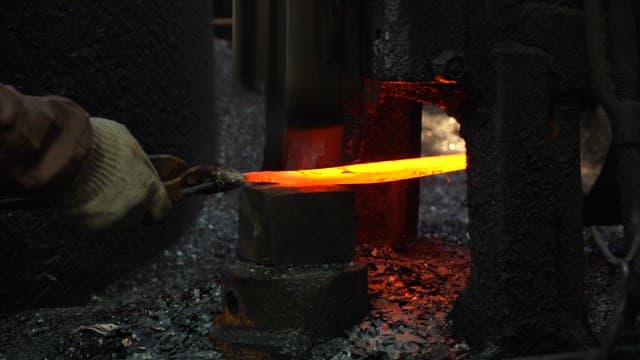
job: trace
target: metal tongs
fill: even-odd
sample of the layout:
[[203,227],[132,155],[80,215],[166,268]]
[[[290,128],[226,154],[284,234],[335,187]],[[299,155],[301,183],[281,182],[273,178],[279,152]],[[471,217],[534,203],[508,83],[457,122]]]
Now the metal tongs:
[[[151,155],[149,157],[161,180],[172,203],[176,203],[191,195],[205,195],[230,191],[246,185],[242,173],[234,170],[211,165],[201,165],[191,166],[183,160],[173,155]],[[45,199],[31,198],[16,196],[0,196],[0,210],[37,209],[44,209],[53,207],[51,202]]]
[[225,192],[240,188],[248,184],[244,181],[243,174],[238,171],[213,165],[202,165],[190,166],[183,160],[175,156],[169,155],[150,155],[150,159],[160,178],[172,203],[180,201],[187,196],[194,195],[204,195]]

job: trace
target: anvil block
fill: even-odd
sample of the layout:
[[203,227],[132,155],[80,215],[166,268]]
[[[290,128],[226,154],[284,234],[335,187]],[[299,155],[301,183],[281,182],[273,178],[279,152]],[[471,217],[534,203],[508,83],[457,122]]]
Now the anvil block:
[[266,265],[295,265],[348,262],[353,259],[355,248],[355,220],[354,211],[355,197],[353,192],[346,187],[336,186],[308,187],[286,187],[275,185],[259,185],[243,189],[240,200],[238,255],[240,259]]

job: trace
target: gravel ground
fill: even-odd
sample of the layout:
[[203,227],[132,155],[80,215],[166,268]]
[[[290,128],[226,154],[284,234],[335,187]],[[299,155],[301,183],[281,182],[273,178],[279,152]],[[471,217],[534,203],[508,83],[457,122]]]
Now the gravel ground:
[[[237,192],[209,197],[198,219],[185,235],[162,253],[125,277],[118,280],[83,306],[53,308],[23,311],[0,319],[0,359],[224,359],[222,353],[212,345],[207,336],[211,326],[211,317],[221,312],[219,274],[224,263],[233,257],[237,238]],[[423,179],[419,231],[423,239],[410,243],[410,251],[400,254],[384,249],[360,246],[356,260],[368,263],[369,274],[370,312],[361,323],[346,331],[344,336],[317,344],[306,357],[310,359],[463,359],[472,357],[466,344],[452,337],[446,316],[454,300],[465,285],[469,270],[467,216],[464,201],[465,173]],[[231,86],[231,53],[227,43],[216,40],[216,84],[217,114],[220,127],[219,164],[243,170],[258,169],[261,163],[264,106],[262,96]],[[597,255],[587,257],[589,271],[590,319],[598,332],[609,315],[610,291],[615,285],[607,268]],[[586,246],[587,253],[593,253],[592,247]],[[615,233],[609,232],[615,242]]]

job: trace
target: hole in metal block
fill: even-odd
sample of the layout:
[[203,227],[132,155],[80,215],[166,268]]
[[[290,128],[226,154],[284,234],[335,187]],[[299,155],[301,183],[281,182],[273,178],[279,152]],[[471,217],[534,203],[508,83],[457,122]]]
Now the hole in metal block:
[[233,315],[237,315],[239,311],[239,303],[237,298],[233,290],[227,290],[224,294],[224,303],[225,301],[226,309]]

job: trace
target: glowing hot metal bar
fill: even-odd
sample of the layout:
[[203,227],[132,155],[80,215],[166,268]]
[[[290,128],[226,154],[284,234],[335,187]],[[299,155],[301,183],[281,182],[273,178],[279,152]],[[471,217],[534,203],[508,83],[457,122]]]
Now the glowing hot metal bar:
[[388,182],[415,178],[457,171],[466,169],[466,154],[444,155],[386,161],[341,166],[326,168],[302,170],[248,172],[244,174],[244,181],[255,183],[277,183],[282,185],[301,186],[310,186],[340,184],[367,184]]

